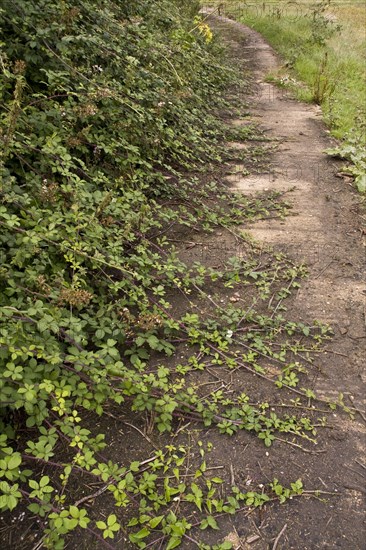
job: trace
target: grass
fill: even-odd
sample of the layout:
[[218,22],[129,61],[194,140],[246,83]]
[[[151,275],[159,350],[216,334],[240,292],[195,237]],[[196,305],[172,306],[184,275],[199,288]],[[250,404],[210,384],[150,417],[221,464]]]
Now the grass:
[[[268,79],[290,88],[300,100],[317,103],[321,106],[324,119],[333,136],[356,148],[359,157],[365,146],[366,109],[365,75],[366,59],[366,6],[363,0],[344,2],[323,1],[313,2],[305,0],[300,3],[278,0],[274,2],[264,2],[260,0],[253,0],[249,3],[229,1],[221,3],[221,12],[243,22],[261,33],[281,56],[284,62],[275,74],[268,75]],[[364,169],[359,167],[356,171],[356,177]],[[218,6],[218,1],[210,4]]]

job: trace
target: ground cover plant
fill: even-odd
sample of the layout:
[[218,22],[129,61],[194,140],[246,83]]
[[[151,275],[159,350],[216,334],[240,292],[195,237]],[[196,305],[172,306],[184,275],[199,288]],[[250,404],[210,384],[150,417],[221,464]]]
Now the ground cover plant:
[[321,105],[324,118],[334,136],[342,140],[340,146],[330,153],[351,160],[352,166],[349,171],[355,178],[356,186],[361,193],[366,191],[365,175],[365,132],[366,114],[365,109],[366,101],[365,58],[366,38],[364,29],[366,14],[364,2],[356,0],[348,3],[326,0],[299,3],[282,0],[268,3],[254,0],[250,2],[230,1],[208,3],[216,9],[245,23],[259,31],[282,56],[284,63],[280,71],[268,77],[281,86],[289,87],[299,99],[314,102]]
[[[10,2],[0,12],[3,31],[1,93],[1,268],[0,389],[1,393],[0,508],[3,514],[24,514],[31,523],[36,515],[41,547],[61,549],[74,531],[80,530],[82,545],[89,536],[99,548],[113,543],[142,548],[174,548],[188,540],[199,548],[230,549],[230,541],[207,543],[204,533],[217,530],[219,517],[302,495],[320,495],[304,488],[299,478],[285,487],[276,479],[250,491],[212,475],[208,462],[210,444],[196,442],[196,460],[191,459],[193,444],[184,446],[174,440],[179,426],[187,420],[232,436],[242,429],[263,441],[263,450],[277,441],[309,451],[334,404],[318,398],[307,384],[307,371],[314,369],[314,358],[330,335],[330,328],[316,322],[309,325],[287,318],[285,300],[306,276],[306,268],[268,250],[258,251],[238,225],[244,220],[286,214],[286,205],[270,193],[256,199],[233,196],[216,175],[218,159],[229,166],[234,159],[224,154],[219,142],[233,137],[217,116],[228,106],[221,95],[236,76],[221,62],[220,49],[194,3],[165,1],[105,3],[83,0],[75,2]],[[114,451],[98,424],[117,413],[147,419],[156,433],[162,434],[162,446],[139,457],[130,457],[127,441]],[[242,254],[220,258],[219,266],[198,262],[187,266],[171,241],[192,231],[202,240],[219,228],[241,245]],[[276,404],[249,392],[228,391],[217,379],[217,371],[254,376],[279,391]],[[102,514],[84,504],[104,494],[111,498]],[[263,137],[252,128],[249,138],[258,151]]]

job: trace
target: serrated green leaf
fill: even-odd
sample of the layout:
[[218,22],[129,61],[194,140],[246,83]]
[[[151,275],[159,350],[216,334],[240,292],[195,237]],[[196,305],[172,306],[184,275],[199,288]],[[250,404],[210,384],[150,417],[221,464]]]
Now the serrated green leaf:
[[210,481],[217,484],[222,484],[223,482],[223,480],[222,479],[218,477],[213,477],[215,478],[210,478]]
[[150,534],[150,530],[145,527],[138,532],[130,535],[129,537],[131,542],[137,542],[145,538]]
[[136,472],[138,471],[140,466],[140,462],[136,461],[135,461],[130,464],[130,469],[132,472]]
[[217,523],[214,517],[212,516],[208,516],[207,519],[208,525],[212,528],[216,530],[220,529],[219,528]]

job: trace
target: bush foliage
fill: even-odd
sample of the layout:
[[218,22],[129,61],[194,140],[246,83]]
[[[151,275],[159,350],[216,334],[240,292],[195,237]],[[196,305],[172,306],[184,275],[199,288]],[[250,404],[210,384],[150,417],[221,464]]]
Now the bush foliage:
[[[184,268],[172,255],[165,259],[147,242],[146,235],[161,231],[174,212],[161,207],[162,197],[178,194],[177,179],[181,172],[217,154],[214,145],[217,125],[211,113],[216,95],[227,78],[213,54],[212,35],[197,15],[198,2],[162,0],[110,1],[89,0],[24,2],[16,0],[3,3],[0,13],[2,31],[0,88],[2,105],[0,130],[3,146],[1,154],[0,251],[1,326],[0,330],[1,452],[1,487],[0,508],[13,510],[23,497],[34,502],[33,511],[41,512],[41,504],[50,500],[47,479],[37,484],[30,469],[24,469],[24,461],[48,462],[55,454],[60,437],[66,439],[75,451],[71,464],[90,469],[94,462],[93,453],[102,447],[102,435],[98,441],[88,440],[89,431],[81,427],[78,410],[86,409],[102,414],[104,402],[112,399],[118,403],[137,390],[143,364],[152,349],[171,354],[174,346],[165,339],[173,330],[168,316],[162,317],[165,289]],[[31,440],[19,444],[16,428],[24,424],[33,430]],[[189,193],[186,189],[181,184],[179,194]]]
[[157,1],[143,2],[47,2],[13,2],[1,13],[3,26],[1,95],[4,108],[0,130],[4,146],[1,159],[1,319],[2,401],[8,411],[25,409],[28,426],[41,425],[52,409],[61,417],[74,405],[101,411],[104,400],[111,395],[120,402],[123,397],[113,391],[108,373],[110,367],[123,370],[119,349],[132,346],[136,339],[136,318],[152,319],[157,313],[147,293],[152,288],[152,271],[169,280],[170,273],[163,273],[157,254],[148,249],[143,236],[154,228],[161,228],[166,220],[156,197],[176,192],[172,182],[178,171],[207,157],[206,135],[213,134],[212,119],[207,112],[212,106],[212,96],[224,79],[211,66],[208,40],[194,23],[191,3]]

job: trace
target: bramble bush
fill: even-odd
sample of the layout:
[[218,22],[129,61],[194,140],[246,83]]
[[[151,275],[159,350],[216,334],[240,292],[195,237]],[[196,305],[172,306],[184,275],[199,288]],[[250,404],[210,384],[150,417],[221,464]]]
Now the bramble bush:
[[169,270],[163,264],[159,253],[151,249],[146,239],[148,233],[162,228],[170,214],[159,205],[156,198],[177,193],[173,181],[179,170],[202,162],[216,150],[207,146],[207,135],[213,141],[216,126],[211,115],[213,94],[225,83],[222,71],[211,66],[212,47],[201,27],[193,22],[195,12],[190,2],[179,3],[160,1],[103,3],[90,1],[25,3],[16,1],[6,4],[1,13],[4,40],[1,46],[2,73],[1,86],[3,109],[0,129],[4,147],[1,158],[1,315],[2,403],[7,413],[24,410],[28,426],[41,426],[44,420],[53,416],[73,429],[72,409],[79,406],[100,412],[107,397],[122,403],[121,391],[114,388],[109,370],[124,374],[121,349],[141,348],[145,325],[152,324],[146,340],[148,347],[172,352],[172,346],[153,336],[162,312],[149,295],[155,281],[160,275],[161,285],[152,292],[164,297],[163,283],[184,269],[172,257]]

